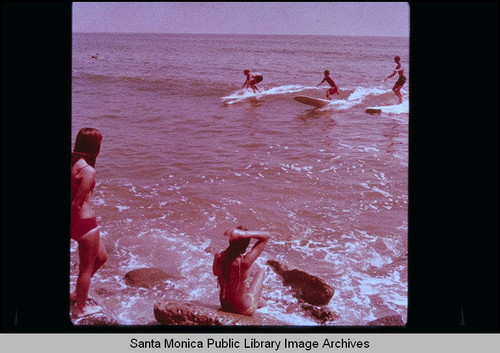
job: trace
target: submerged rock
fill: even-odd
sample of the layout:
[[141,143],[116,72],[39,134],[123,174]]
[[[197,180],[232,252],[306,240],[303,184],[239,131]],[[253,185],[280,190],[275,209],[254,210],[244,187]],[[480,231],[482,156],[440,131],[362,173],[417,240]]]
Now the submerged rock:
[[125,279],[128,284],[146,288],[150,288],[163,283],[168,279],[173,278],[160,269],[156,268],[139,268],[129,272],[125,275]]
[[120,322],[114,318],[102,312],[94,314],[76,319],[72,319],[73,325],[84,326],[90,325],[103,326],[113,326],[120,325]]
[[274,260],[268,260],[268,264],[283,278],[283,284],[290,286],[294,291],[298,299],[300,299],[312,305],[324,305],[328,304],[334,294],[335,290],[323,280],[318,277],[297,269],[290,270],[285,266]]
[[400,315],[390,315],[392,316],[387,316],[368,322],[367,326],[404,326],[405,324],[402,319]]
[[107,326],[110,325],[120,325],[121,323],[111,311],[93,298],[89,297],[87,300],[87,305],[94,307],[97,309],[95,313],[79,318],[75,317],[73,312],[75,307],[75,304],[72,305],[70,309],[70,317],[73,324],[78,326],[91,325]]
[[256,326],[261,326],[270,325],[274,326],[281,325],[287,325],[286,323],[269,316],[256,312],[253,316],[249,316],[222,311],[217,305],[210,305],[202,303],[192,302],[186,302],[182,303],[172,301],[156,302],[154,308],[154,314],[155,318],[160,324],[167,325],[192,325],[215,326],[243,325]]
[[310,304],[304,303],[303,302],[302,307],[303,309],[310,313],[311,316],[317,321],[322,324],[324,324],[327,322],[331,322],[337,319],[338,317],[335,313],[326,308],[319,306],[314,306]]

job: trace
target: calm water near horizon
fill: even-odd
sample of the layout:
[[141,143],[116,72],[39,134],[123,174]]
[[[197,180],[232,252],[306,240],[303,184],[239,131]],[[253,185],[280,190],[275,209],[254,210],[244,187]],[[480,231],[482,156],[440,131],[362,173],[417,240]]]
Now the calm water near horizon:
[[[269,258],[317,275],[335,288],[335,294],[327,307],[340,317],[328,325],[359,326],[383,316],[399,315],[406,321],[408,305],[408,160],[409,82],[402,89],[404,102],[399,105],[391,89],[397,77],[382,82],[395,68],[393,57],[399,54],[409,79],[409,38],[318,36],[75,33],[73,38],[72,89],[72,142],[81,127],[95,127],[103,133],[103,145],[96,164],[97,184],[92,196],[103,240],[108,252],[108,263],[93,277],[91,293],[109,307],[128,325],[146,325],[154,322],[153,303],[165,297],[218,305],[218,289],[211,268],[214,254],[227,246],[223,231],[240,225],[272,232],[274,236],[257,262],[263,268]],[[297,300],[274,272],[269,270],[262,293],[269,306],[258,310],[293,325],[318,325],[306,313],[293,309]],[[173,276],[163,290],[132,288],[125,283],[123,276],[129,271],[141,267],[157,267]],[[317,109],[296,102],[292,97],[302,95],[324,98],[327,84],[317,87],[327,68],[341,90],[328,107]],[[245,68],[262,73],[264,80],[259,84],[261,95],[241,90]],[[77,275],[77,245],[72,241],[70,282],[73,289]],[[380,115],[365,114],[366,107],[385,106]],[[99,52],[98,60],[90,57]]]

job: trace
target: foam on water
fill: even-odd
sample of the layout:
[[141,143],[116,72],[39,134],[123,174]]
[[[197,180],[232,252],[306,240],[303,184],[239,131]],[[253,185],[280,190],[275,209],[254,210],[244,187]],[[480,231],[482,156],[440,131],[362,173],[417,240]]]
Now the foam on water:
[[[334,95],[330,104],[319,109],[323,111],[333,110],[340,111],[352,109],[358,106],[363,106],[366,108],[375,108],[382,109],[382,112],[389,114],[409,114],[409,108],[408,100],[404,100],[402,104],[367,107],[366,105],[375,102],[385,102],[389,99],[395,100],[393,92],[389,89],[377,87],[357,87],[353,88],[341,88],[340,95]],[[312,92],[322,91],[325,89],[312,86],[289,85],[279,86],[266,89],[262,88],[260,92],[253,93],[250,89],[241,89],[234,92],[227,96],[221,97],[222,102],[228,105],[241,102],[250,99],[254,99],[258,100],[263,97],[267,96],[284,95],[292,93],[296,93],[305,91]],[[406,91],[402,90],[402,95],[407,95]]]
[[290,93],[295,93],[310,89],[315,89],[315,87],[304,86],[298,85],[285,85],[283,86],[272,87],[267,89],[263,88],[259,88],[260,92],[255,93],[249,89],[241,89],[234,92],[227,96],[221,97],[221,100],[226,104],[232,104],[240,102],[245,100],[251,98],[259,99],[266,96],[278,95],[282,95]]
[[406,100],[402,100],[404,101],[400,104],[395,105],[381,106],[367,107],[367,109],[381,109],[382,113],[393,114],[408,114],[409,112],[409,102]]
[[[218,290],[211,269],[214,254],[228,246],[223,231],[241,224],[253,229],[272,230],[273,237],[257,264],[269,269],[264,260],[271,259],[316,275],[335,287],[336,292],[329,306],[341,318],[333,325],[358,325],[392,311],[405,315],[407,230],[408,105],[409,93],[403,88],[403,104],[398,105],[390,84],[371,84],[388,74],[376,62],[384,62],[388,52],[406,54],[409,41],[398,38],[370,38],[318,36],[313,41],[303,36],[258,36],[220,35],[75,34],[73,56],[72,141],[81,127],[92,126],[103,132],[103,146],[97,162],[97,185],[91,196],[98,219],[102,239],[108,252],[108,263],[93,276],[92,285],[102,300],[131,324],[146,324],[152,321],[152,304],[170,294],[212,305],[218,305]],[[315,324],[309,316],[299,309],[297,300],[279,276],[270,269],[266,277],[263,295],[269,306],[258,310],[296,325]],[[341,90],[326,108],[314,109],[293,100],[296,94],[324,98],[328,85],[315,86],[322,78],[322,70],[330,65],[331,53],[336,53],[334,76]],[[127,271],[144,267],[160,268],[173,277],[155,289],[139,289],[128,286],[123,277]],[[265,79],[258,86],[262,93],[241,90],[241,65],[263,72]],[[71,242],[71,282],[74,287],[78,269],[77,243]],[[88,53],[97,52],[96,44],[103,45],[102,60],[90,60]],[[365,114],[365,107],[383,106],[381,115]],[[358,57],[359,65],[352,66],[352,54],[361,50],[368,55]],[[323,53],[326,61],[318,63],[318,53]],[[367,69],[360,75],[359,64]]]

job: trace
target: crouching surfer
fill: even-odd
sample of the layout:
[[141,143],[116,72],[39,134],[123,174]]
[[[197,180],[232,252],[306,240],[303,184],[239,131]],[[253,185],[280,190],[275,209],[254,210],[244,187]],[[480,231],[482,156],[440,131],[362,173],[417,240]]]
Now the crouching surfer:
[[255,73],[251,74],[249,70],[245,69],[243,72],[246,77],[246,81],[244,83],[242,88],[252,88],[253,92],[257,91],[260,92],[260,91],[256,85],[256,84],[262,82],[263,78],[262,74],[258,73]]

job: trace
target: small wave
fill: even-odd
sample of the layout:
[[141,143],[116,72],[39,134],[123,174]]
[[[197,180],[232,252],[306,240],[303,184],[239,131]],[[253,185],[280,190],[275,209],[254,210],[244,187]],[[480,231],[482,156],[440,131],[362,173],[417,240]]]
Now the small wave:
[[[406,114],[409,112],[408,97],[408,92],[402,90],[404,100],[402,104],[389,105],[397,99],[392,90],[378,87],[359,87],[351,88],[348,87],[340,89],[340,94],[334,96],[330,104],[321,109],[326,110],[332,109],[337,110],[348,110],[354,107],[360,107],[365,109],[369,107],[374,107],[382,109],[382,112],[390,114]],[[257,100],[267,96],[277,96],[306,91],[305,94],[314,94],[310,91],[316,92],[324,89],[318,87],[298,85],[284,85],[263,89],[261,87],[261,92],[254,93],[250,90],[246,89],[237,90],[226,96],[221,97],[222,103],[229,105],[252,99]]]
[[381,96],[389,92],[388,90],[383,90],[379,88],[373,87],[367,87],[369,88],[361,87],[356,87],[352,93],[348,98],[349,101],[361,101],[369,97],[370,96]]
[[389,105],[397,99],[391,89],[384,89],[377,87],[357,87],[352,89],[341,90],[340,99],[334,99],[329,106],[334,108],[337,110],[347,110],[351,108],[360,106],[365,109],[368,108],[377,108],[382,110],[382,112],[392,114],[407,114],[409,111],[409,106],[406,91],[401,90],[404,100],[402,104]]
[[226,104],[232,104],[240,102],[250,98],[260,99],[261,97],[275,95],[282,95],[292,93],[300,92],[309,89],[317,89],[313,87],[299,85],[286,85],[280,86],[272,87],[268,89],[261,88],[261,92],[254,93],[247,89],[241,89],[234,92],[229,95],[230,96],[221,97],[221,100]]

